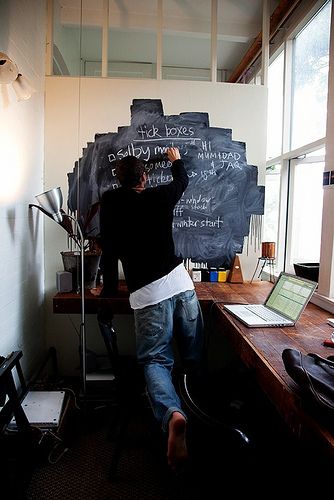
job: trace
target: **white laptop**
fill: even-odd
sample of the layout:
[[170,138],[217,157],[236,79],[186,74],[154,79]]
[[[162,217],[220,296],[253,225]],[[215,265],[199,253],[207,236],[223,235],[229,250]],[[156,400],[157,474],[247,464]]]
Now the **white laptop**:
[[249,327],[269,327],[294,326],[305,308],[317,286],[317,283],[291,274],[282,272],[279,276],[264,304],[237,304],[223,305],[225,309],[242,322]]

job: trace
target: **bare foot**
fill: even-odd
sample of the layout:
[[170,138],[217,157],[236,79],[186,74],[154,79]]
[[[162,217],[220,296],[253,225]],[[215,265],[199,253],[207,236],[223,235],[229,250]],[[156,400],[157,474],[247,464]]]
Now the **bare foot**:
[[171,417],[169,421],[168,434],[168,443],[167,454],[168,464],[174,469],[179,465],[187,460],[188,456],[185,437],[186,435],[186,419],[181,413],[177,412],[173,412]]

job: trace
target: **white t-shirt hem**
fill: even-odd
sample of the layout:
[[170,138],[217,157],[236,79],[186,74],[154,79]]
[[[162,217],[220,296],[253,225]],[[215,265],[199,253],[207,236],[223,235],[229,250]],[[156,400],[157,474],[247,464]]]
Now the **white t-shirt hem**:
[[175,295],[185,291],[194,289],[194,284],[182,262],[168,274],[157,280],[141,288],[130,294],[129,301],[130,299],[130,305],[132,309],[139,309],[156,304]]

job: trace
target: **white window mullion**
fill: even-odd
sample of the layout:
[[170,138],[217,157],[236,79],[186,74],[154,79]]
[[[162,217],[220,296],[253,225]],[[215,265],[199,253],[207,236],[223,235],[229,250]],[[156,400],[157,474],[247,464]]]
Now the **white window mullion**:
[[282,154],[283,154],[290,150],[291,144],[291,114],[292,92],[292,54],[293,40],[287,40],[284,45],[284,56],[283,99],[283,109],[282,132]]
[[156,76],[157,80],[161,80],[162,78],[162,55],[163,33],[163,0],[157,0],[157,44],[156,51],[157,49],[156,58]]
[[47,22],[46,45],[46,64],[45,71],[48,76],[53,74],[53,14],[54,16],[53,9],[53,0],[47,0]]
[[261,64],[261,84],[267,87],[268,83],[268,77],[269,55],[269,39],[270,25],[269,0],[263,0],[262,7],[262,41]]
[[278,234],[277,253],[277,265],[278,269],[283,270],[285,267],[286,256],[287,232],[287,228],[288,220],[287,222],[288,210],[289,182],[289,160],[282,160],[281,163],[280,189],[279,202]]
[[211,0],[211,81],[215,83],[217,82],[217,7],[217,0]]
[[108,54],[109,32],[109,0],[103,0],[103,10],[102,33],[102,60],[101,77],[108,77]]
[[[322,295],[333,298],[334,296],[334,226],[333,222],[334,204],[334,186],[324,187],[322,225],[320,259],[319,280],[318,292]],[[331,13],[330,41],[329,58],[328,92],[327,109],[326,138],[326,152],[325,171],[333,170],[334,158],[334,145],[333,141],[334,125],[334,2],[332,2]]]

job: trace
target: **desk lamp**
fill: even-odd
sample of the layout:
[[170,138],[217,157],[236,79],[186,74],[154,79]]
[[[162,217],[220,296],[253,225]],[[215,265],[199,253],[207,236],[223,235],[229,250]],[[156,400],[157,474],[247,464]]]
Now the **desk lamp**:
[[78,220],[66,213],[62,209],[63,198],[61,188],[57,187],[35,196],[40,205],[29,204],[29,208],[33,206],[41,210],[43,213],[51,218],[66,230],[71,233],[71,226],[70,227],[66,223],[66,218],[73,220],[75,222],[77,230],[80,236],[81,266],[81,320],[80,329],[82,365],[83,389],[84,397],[86,393],[86,345],[85,322],[85,312],[84,289],[84,238]]

